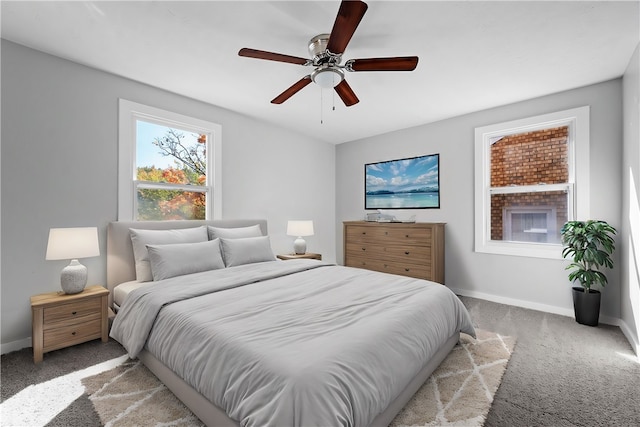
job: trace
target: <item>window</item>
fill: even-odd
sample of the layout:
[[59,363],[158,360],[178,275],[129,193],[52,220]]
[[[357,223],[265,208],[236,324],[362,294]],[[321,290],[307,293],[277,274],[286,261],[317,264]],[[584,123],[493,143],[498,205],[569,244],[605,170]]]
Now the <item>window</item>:
[[560,231],[564,222],[580,217],[588,217],[589,159],[589,107],[574,109],[511,122],[477,128],[475,138],[475,251],[480,252],[551,258],[561,258],[561,242]]
[[123,220],[153,220],[208,219],[221,217],[221,155],[220,125],[120,99],[119,107],[119,198],[118,219]]

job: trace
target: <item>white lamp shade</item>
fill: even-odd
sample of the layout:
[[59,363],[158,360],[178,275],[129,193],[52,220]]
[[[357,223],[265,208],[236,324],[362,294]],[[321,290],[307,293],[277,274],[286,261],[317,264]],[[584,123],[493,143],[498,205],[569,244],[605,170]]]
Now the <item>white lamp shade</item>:
[[74,259],[100,256],[97,227],[77,227],[75,228],[54,228],[50,229],[46,255],[46,260],[51,260]]
[[287,231],[287,235],[300,237],[301,236],[310,236],[314,234],[313,221],[311,220],[292,220],[288,222]]

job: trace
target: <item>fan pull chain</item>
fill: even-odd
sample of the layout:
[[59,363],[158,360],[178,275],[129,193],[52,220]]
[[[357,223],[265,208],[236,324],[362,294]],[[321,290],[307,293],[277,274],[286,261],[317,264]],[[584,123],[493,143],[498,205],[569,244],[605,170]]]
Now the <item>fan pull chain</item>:
[[323,124],[323,91],[321,87],[320,89],[320,110],[320,123]]
[[335,90],[332,90],[332,111],[335,111],[335,92],[336,94]]

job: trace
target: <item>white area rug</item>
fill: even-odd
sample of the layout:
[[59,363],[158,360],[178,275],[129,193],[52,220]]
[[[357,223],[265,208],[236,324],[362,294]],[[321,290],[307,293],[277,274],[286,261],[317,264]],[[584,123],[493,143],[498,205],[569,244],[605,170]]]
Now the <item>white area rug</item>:
[[[408,426],[482,426],[507,366],[515,344],[515,339],[477,329],[478,339],[474,339],[464,334],[457,345],[391,424],[395,427]],[[129,360],[116,368],[82,380],[93,404],[105,426],[151,426],[160,425],[183,426],[199,426],[203,425],[158,379],[139,362]]]

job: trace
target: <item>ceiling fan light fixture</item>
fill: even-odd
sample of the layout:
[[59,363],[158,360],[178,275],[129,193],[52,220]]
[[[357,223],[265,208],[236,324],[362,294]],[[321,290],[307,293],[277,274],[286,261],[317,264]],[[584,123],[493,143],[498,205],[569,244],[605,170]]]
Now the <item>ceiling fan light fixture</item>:
[[336,86],[341,83],[344,78],[344,74],[342,70],[338,68],[330,67],[322,67],[318,68],[311,73],[311,77],[312,81],[318,85],[323,88],[332,88]]

